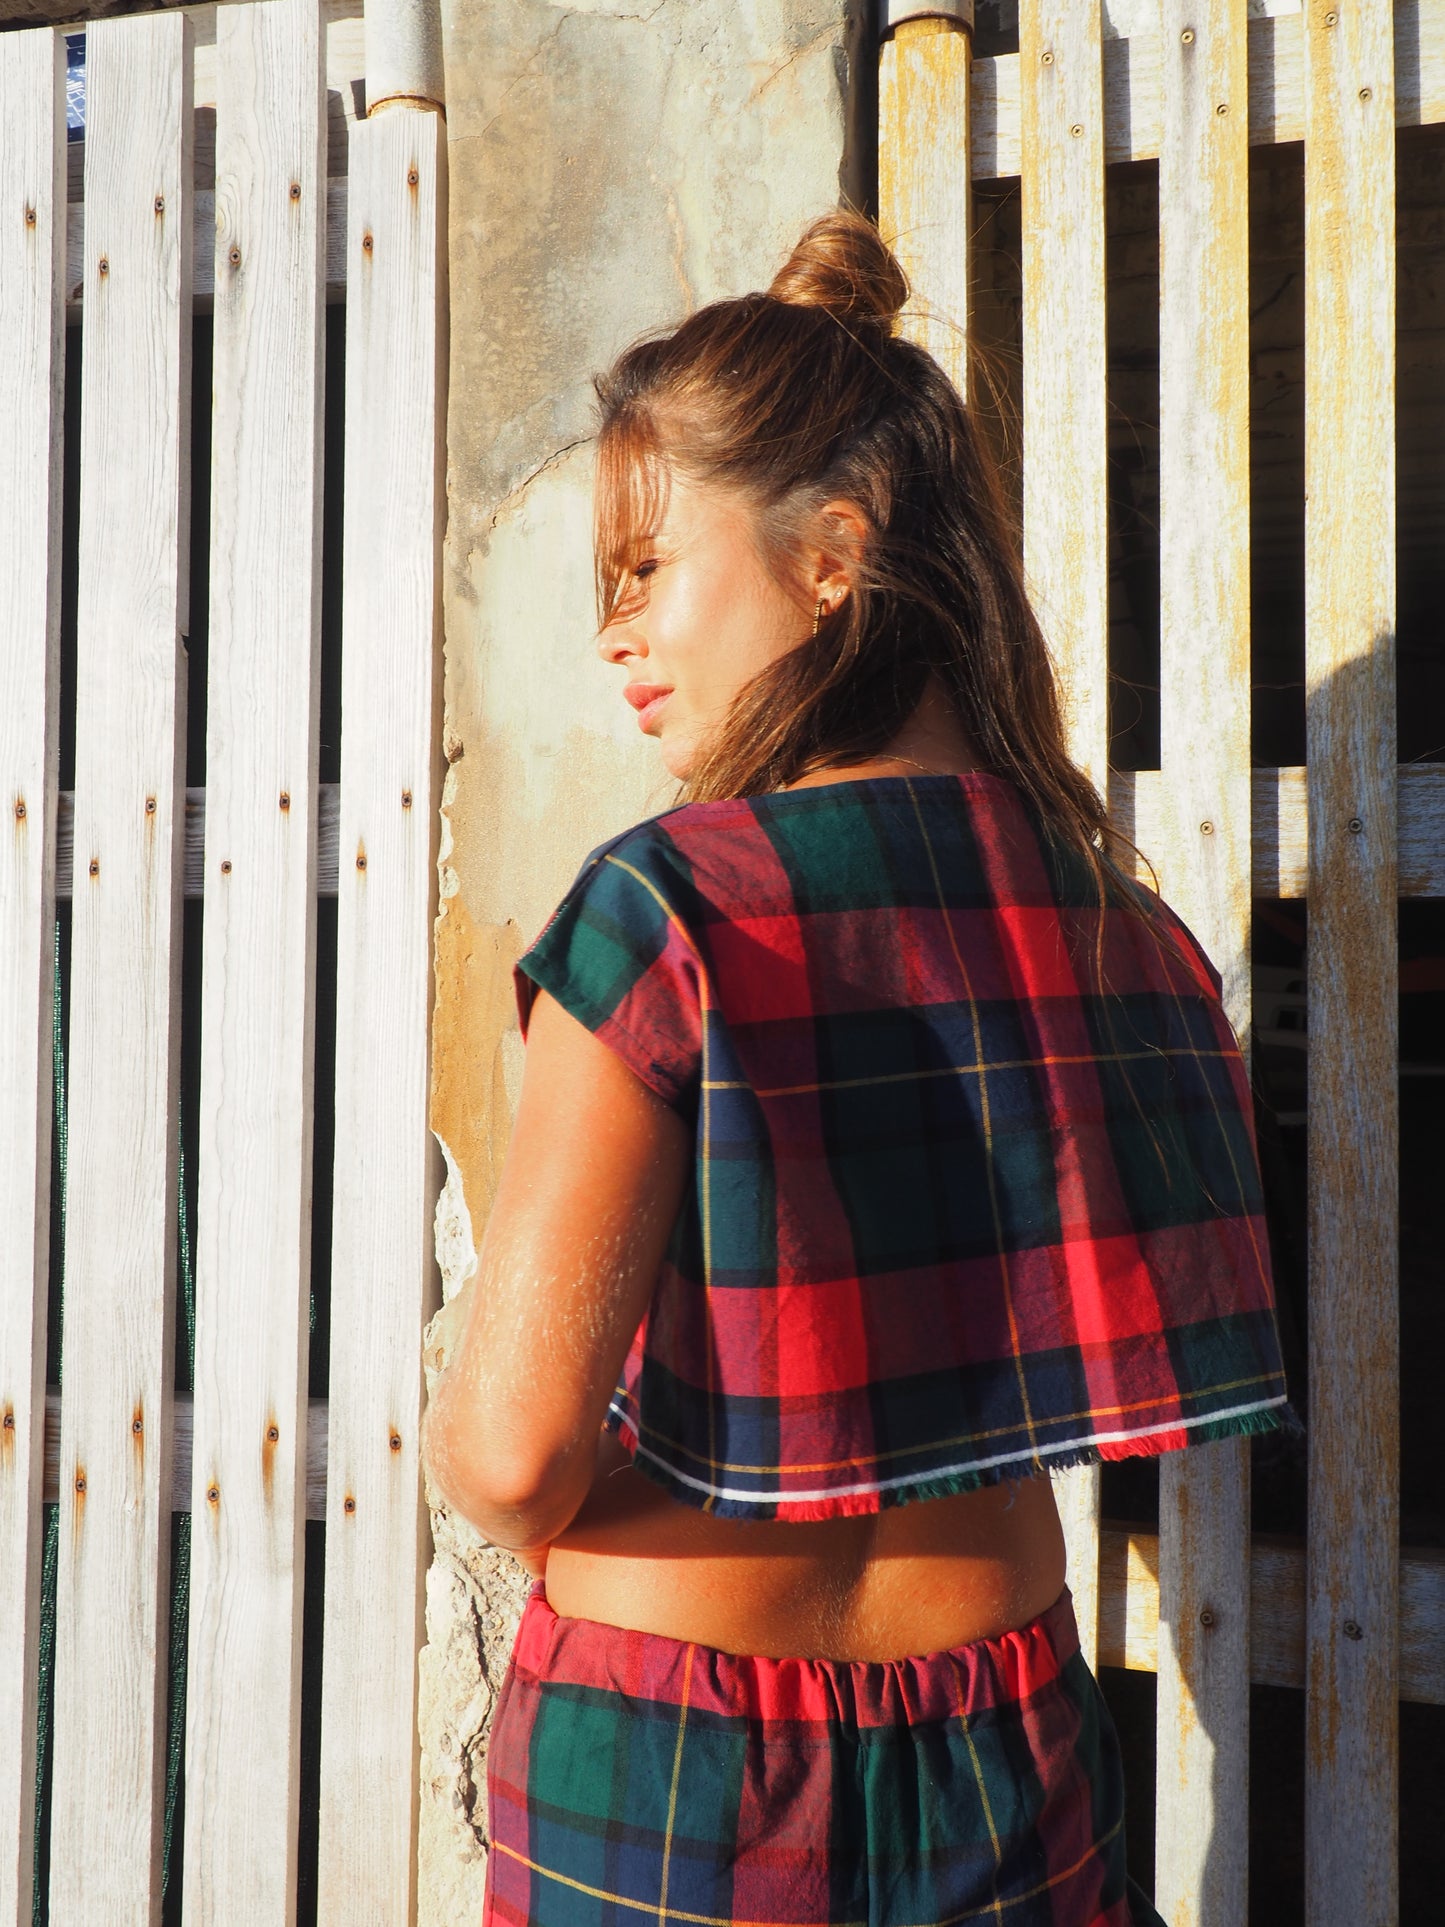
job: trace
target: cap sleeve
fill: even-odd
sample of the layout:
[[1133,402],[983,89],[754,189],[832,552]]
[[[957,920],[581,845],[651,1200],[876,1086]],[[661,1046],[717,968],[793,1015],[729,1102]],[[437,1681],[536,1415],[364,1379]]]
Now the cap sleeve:
[[702,1034],[702,972],[693,935],[669,898],[665,868],[650,850],[623,845],[605,847],[590,857],[538,939],[516,964],[514,975],[520,1024],[525,1038],[537,990],[545,990],[607,1046],[652,1090],[675,1108],[690,1112],[699,1075]]

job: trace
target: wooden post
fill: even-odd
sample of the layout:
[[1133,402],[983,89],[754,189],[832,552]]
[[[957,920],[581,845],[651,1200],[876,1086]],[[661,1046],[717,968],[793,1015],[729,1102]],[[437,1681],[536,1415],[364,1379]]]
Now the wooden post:
[[[1065,701],[1072,755],[1106,798],[1108,749],[1106,409],[1104,163],[1100,0],[1021,0],[1019,53],[1023,263],[1023,459],[1024,559],[1030,590],[1053,653]],[[1098,1638],[1098,1473],[1089,1467],[1060,1474],[1055,1481],[1069,1549],[1068,1571],[1085,1656],[1094,1665]]]
[[[1163,9],[1160,180],[1161,787],[1166,826],[1156,848],[1162,893],[1198,936],[1223,976],[1225,1008],[1237,1033],[1247,1040],[1250,1020],[1249,924],[1251,899],[1248,122],[1246,24],[1243,7],[1191,8],[1179,0]],[[1249,1459],[1246,1441],[1205,1445],[1161,1460],[1155,1900],[1171,1927],[1236,1927],[1248,1917]]]
[[440,546],[444,504],[446,140],[439,114],[398,104],[353,129],[350,146],[343,619],[343,693],[331,1345],[318,1916],[324,1927],[411,1920],[414,1909],[417,1782],[416,1675],[429,1536],[421,1495],[418,1438],[423,1396],[421,1330],[438,1297],[431,1220],[441,1184],[440,1156],[428,1128],[431,953],[440,781]]
[[881,230],[907,274],[914,293],[904,317],[905,333],[933,353],[963,395],[968,396],[967,335],[969,308],[971,175],[969,92],[973,6],[969,4],[930,8],[884,4],[883,26],[892,29],[880,50],[879,206]]
[[51,1038],[60,663],[59,642],[64,333],[65,143],[64,41],[42,29],[0,35],[0,403],[0,518],[7,558],[0,575],[0,648],[5,652],[4,698],[0,706],[0,802],[6,818],[0,844],[0,1143],[0,1429],[0,1739],[0,1923],[18,1927],[31,1921],[45,1372],[49,1262],[52,1077]]
[[298,1808],[308,1286],[310,1273],[317,724],[319,678],[326,144],[324,49],[319,0],[270,0],[218,10],[211,574],[207,718],[205,899],[196,1271],[197,1281],[184,1896],[187,1922],[283,1922],[294,1918]]
[[54,1745],[54,1784],[84,1790],[52,1807],[50,1917],[54,1927],[158,1922],[166,1682],[175,1272],[185,702],[191,298],[191,21],[181,13],[92,22],[87,35],[86,233],[78,589],[75,838],[69,1077],[69,1141]]
[[1395,666],[1395,93],[1391,7],[1305,0],[1306,620],[1309,942],[1308,948],[1310,1397],[1307,1683],[1306,1912],[1313,1927],[1383,1927],[1397,1919],[1399,1470],[1396,719]]

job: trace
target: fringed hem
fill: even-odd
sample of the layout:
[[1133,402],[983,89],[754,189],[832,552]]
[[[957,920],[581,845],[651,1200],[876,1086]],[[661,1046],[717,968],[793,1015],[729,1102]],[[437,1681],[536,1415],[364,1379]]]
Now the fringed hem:
[[675,1471],[640,1445],[634,1428],[614,1407],[607,1414],[604,1428],[617,1434],[637,1470],[680,1503],[720,1518],[758,1521],[809,1522],[841,1517],[871,1516],[912,1502],[943,1498],[1019,1480],[1128,1459],[1155,1457],[1232,1437],[1254,1437],[1276,1432],[1301,1437],[1305,1427],[1291,1404],[1283,1400],[1274,1404],[1233,1412],[1226,1416],[1110,1440],[1105,1445],[1079,1444],[1059,1452],[982,1467],[961,1467],[937,1476],[908,1481],[894,1486],[797,1499],[781,1495],[760,1495],[756,1498],[722,1495]]

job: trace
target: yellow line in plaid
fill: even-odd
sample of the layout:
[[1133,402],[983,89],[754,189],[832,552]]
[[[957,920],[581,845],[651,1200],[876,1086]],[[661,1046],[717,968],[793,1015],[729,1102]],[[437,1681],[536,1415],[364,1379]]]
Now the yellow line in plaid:
[[1074,1055],[1047,1055],[942,1066],[846,1079],[829,1080],[778,1087],[760,1087],[743,1080],[704,1082],[704,1090],[753,1090],[760,1099],[931,1080],[959,1076],[979,1076],[997,1072],[1063,1066],[1119,1064],[1157,1058],[1217,1058],[1224,1061],[1230,1054],[1222,1050],[1196,1049],[1170,1047],[1126,1053],[1085,1053]]
[[[1000,1907],[1010,1911],[1074,1877],[1098,1851],[1110,1843],[1122,1826],[1122,1817],[1071,1865],[1024,1892],[930,1922],[914,1923],[911,1927],[961,1927],[962,1923],[998,1915]],[[587,1896],[661,1918],[658,1905],[605,1890],[545,1867],[500,1841],[493,1841],[491,1851],[501,1853],[525,1868]],[[669,1907],[665,1918],[699,1927],[801,1927],[799,1922],[749,1920],[744,1924],[737,1915],[715,1916]],[[867,1921],[829,1922],[826,1927],[868,1927]]]

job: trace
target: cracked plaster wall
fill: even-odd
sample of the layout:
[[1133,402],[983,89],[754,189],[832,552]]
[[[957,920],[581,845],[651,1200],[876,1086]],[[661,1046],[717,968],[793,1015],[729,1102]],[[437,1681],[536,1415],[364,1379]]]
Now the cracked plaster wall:
[[[580,0],[443,0],[450,172],[451,349],[446,577],[446,751],[436,961],[432,1117],[448,1168],[436,1225],[446,1304],[428,1334],[427,1365],[436,1369],[461,1322],[474,1253],[505,1147],[521,1068],[510,968],[594,844],[671,801],[673,788],[595,652],[590,546],[591,376],[637,335],[713,298],[764,285],[809,217],[868,190],[848,129],[867,125],[865,0]],[[485,1734],[527,1581],[509,1555],[485,1547],[462,1522],[434,1509],[435,1560],[427,1584],[428,1644],[421,1657],[420,1921],[430,1927],[479,1917],[485,1850]]]

